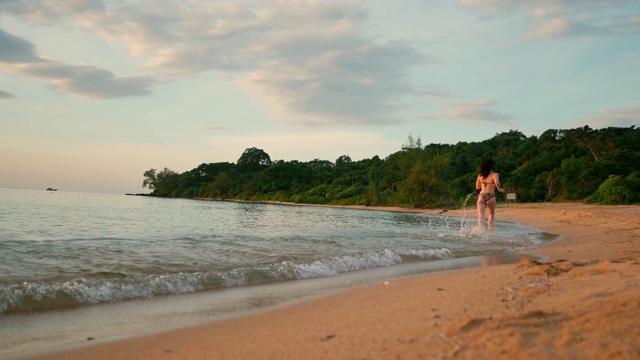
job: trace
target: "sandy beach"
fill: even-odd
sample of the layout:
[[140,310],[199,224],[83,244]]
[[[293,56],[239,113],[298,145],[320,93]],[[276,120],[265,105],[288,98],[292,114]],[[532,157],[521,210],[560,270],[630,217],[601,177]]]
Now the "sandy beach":
[[[499,207],[496,214],[497,221],[514,221],[563,236],[561,240],[532,251],[549,258],[545,261],[526,259],[517,264],[492,266],[411,277],[352,289],[336,294],[265,312],[142,337],[103,343],[35,358],[60,359],[640,359],[640,206],[600,206],[571,203],[566,204],[524,204]],[[462,216],[462,211],[447,211],[443,216]],[[474,210],[468,210],[466,216],[475,216]]]

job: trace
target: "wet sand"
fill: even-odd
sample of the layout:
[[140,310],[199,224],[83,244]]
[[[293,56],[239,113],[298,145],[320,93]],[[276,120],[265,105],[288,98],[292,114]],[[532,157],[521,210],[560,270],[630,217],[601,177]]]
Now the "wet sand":
[[[513,265],[498,265],[473,269],[450,271],[393,280],[348,290],[335,294],[260,313],[147,336],[104,343],[35,358],[60,359],[605,359],[639,359],[640,352],[640,206],[602,206],[578,204],[522,204],[498,208],[496,216],[498,221],[514,221],[563,236],[561,240],[532,251],[549,257],[547,261],[525,260]],[[462,211],[447,211],[444,216],[462,216]]]

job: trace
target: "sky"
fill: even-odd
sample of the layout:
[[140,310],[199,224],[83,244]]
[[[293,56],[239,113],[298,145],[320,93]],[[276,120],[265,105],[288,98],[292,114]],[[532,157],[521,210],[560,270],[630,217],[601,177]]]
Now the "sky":
[[534,137],[549,129],[567,129],[588,125],[594,128],[640,126],[640,1],[533,0],[529,1],[491,0],[252,1],[102,0],[0,0],[0,188],[74,191],[113,194],[149,192],[141,186],[145,170],[168,168],[181,174],[203,163],[236,162],[247,147],[265,150],[272,160],[334,160],[345,154],[355,161],[378,156],[382,158],[399,151],[410,135],[426,143],[479,142],[513,129]]

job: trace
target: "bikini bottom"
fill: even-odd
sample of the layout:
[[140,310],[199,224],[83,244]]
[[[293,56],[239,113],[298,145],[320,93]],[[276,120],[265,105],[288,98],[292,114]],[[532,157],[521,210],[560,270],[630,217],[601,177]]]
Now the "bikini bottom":
[[493,193],[482,193],[478,195],[484,200],[485,204],[486,204],[493,198],[495,198],[495,194]]

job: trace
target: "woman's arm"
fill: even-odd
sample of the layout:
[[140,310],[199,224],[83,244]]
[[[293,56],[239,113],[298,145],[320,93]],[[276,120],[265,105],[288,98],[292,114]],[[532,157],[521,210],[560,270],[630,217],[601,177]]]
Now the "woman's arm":
[[479,190],[483,187],[482,186],[480,175],[478,175],[476,183],[476,185],[475,185],[477,190]]
[[500,182],[499,179],[499,175],[498,173],[494,173],[494,181],[497,189],[501,192],[505,192],[505,190],[501,188]]

